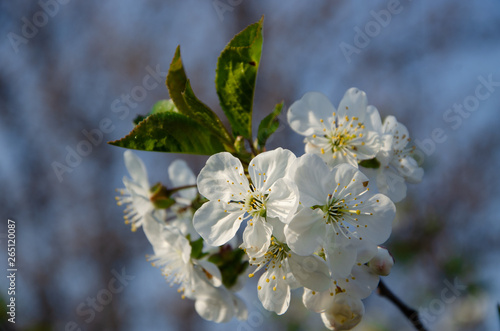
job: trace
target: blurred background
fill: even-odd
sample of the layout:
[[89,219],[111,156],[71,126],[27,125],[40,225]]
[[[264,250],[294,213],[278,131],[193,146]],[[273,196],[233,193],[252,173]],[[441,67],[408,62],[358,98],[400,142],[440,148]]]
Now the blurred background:
[[[0,191],[3,198],[0,229],[1,265],[6,267],[7,217],[17,221],[17,326],[18,330],[144,330],[324,330],[320,316],[304,309],[298,291],[286,315],[278,317],[262,309],[251,281],[242,292],[251,314],[248,322],[233,321],[220,325],[204,321],[195,313],[192,300],[181,300],[175,288],[168,287],[159,270],[150,266],[143,256],[153,252],[141,230],[134,234],[123,222],[123,207],[116,206],[114,197],[126,172],[123,162],[123,149],[105,144],[130,132],[135,115],[147,113],[157,100],[169,97],[163,82],[176,46],[180,44],[185,67],[197,96],[221,115],[214,84],[217,57],[232,36],[265,14],[263,50],[254,103],[254,127],[282,99],[288,106],[308,91],[322,91],[337,106],[347,88],[354,86],[364,90],[383,117],[392,114],[407,126],[413,139],[420,147],[420,158],[427,173],[420,185],[409,185],[407,198],[399,204],[393,235],[387,244],[397,262],[385,283],[409,305],[421,311],[423,323],[433,330],[499,330],[497,305],[500,300],[499,239],[499,182],[496,168],[500,161],[500,2],[489,0],[479,2],[435,1],[288,1],[210,0],[206,1],[114,0],[107,1],[43,0],[39,1],[0,1]],[[413,330],[410,324],[390,302],[374,293],[366,301],[366,317],[355,330]],[[167,181],[167,167],[177,157],[187,160],[197,174],[208,157],[137,152],[147,165],[150,182]],[[279,130],[270,140],[268,148],[285,147],[299,155],[303,154],[302,137],[289,130],[283,113]],[[94,309],[89,308],[92,301],[118,274],[125,275],[122,290]],[[1,324],[6,329],[7,278],[0,276]],[[102,132],[91,140],[88,132]]]

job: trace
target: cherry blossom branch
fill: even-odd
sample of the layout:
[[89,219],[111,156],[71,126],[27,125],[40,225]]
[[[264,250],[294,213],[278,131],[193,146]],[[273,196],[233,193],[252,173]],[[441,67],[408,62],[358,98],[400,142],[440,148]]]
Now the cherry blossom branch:
[[419,313],[414,309],[408,306],[391,291],[385,284],[381,279],[378,285],[377,291],[380,296],[385,297],[395,305],[405,316],[413,325],[417,330],[422,331],[427,331],[427,330],[420,320]]

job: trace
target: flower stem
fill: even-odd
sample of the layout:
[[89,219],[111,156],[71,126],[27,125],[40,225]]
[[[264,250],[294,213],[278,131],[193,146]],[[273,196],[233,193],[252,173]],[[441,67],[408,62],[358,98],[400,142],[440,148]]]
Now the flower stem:
[[417,330],[422,331],[427,331],[427,330],[422,323],[420,319],[419,314],[415,309],[409,307],[390,290],[381,279],[378,285],[377,291],[380,296],[385,297],[393,303],[405,316],[413,325]]
[[253,155],[253,157],[257,156],[259,153],[256,149],[254,145],[253,144],[251,139],[247,139],[248,142],[250,146],[251,151]]
[[172,194],[178,191],[191,188],[196,188],[197,186],[197,184],[191,184],[193,185],[188,185],[176,187],[171,189],[168,189],[169,194]]

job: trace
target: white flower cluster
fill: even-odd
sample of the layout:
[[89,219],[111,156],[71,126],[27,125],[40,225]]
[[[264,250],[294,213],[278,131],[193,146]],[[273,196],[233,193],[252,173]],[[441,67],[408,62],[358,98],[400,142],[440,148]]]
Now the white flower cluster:
[[128,195],[118,199],[131,204],[125,211],[134,230],[142,225],[155,253],[150,259],[159,266],[170,281],[179,284],[184,296],[194,300],[196,310],[203,318],[223,323],[234,316],[245,319],[248,312],[243,302],[224,286],[220,268],[199,254],[193,257],[191,240],[200,235],[206,245],[220,246],[236,240],[238,230],[244,226],[240,248],[244,250],[251,269],[250,277],[258,276],[258,297],[265,308],[278,314],[284,314],[289,307],[292,289],[303,288],[303,302],[306,307],[320,314],[326,326],[333,330],[348,330],[359,323],[364,313],[363,300],[377,287],[379,276],[388,275],[394,261],[386,249],[380,247],[390,236],[396,209],[394,204],[406,196],[406,182],[415,183],[421,180],[423,171],[411,156],[408,130],[391,115],[383,123],[376,108],[368,105],[365,93],[352,87],[346,93],[337,110],[321,93],[308,93],[288,109],[288,120],[293,130],[305,137],[305,154],[298,158],[290,151],[280,148],[258,154],[252,160],[245,162],[227,152],[212,155],[196,179],[182,161],[175,161],[168,171],[175,186],[184,186],[196,183],[200,194],[205,199],[199,208],[191,208],[198,195],[195,189],[180,190],[174,206],[175,221],[168,221],[166,209],[160,209],[153,203],[145,169],[141,161],[129,151],[125,153],[126,164],[132,177],[123,179]]
[[[131,224],[133,232],[142,226],[145,234],[152,246],[155,255],[146,256],[153,266],[159,267],[167,280],[172,285],[177,284],[182,299],[187,298],[195,300],[195,308],[199,315],[205,319],[219,323],[228,321],[235,317],[241,320],[245,320],[248,314],[247,309],[243,301],[223,285],[221,272],[217,266],[201,256],[205,254],[197,254],[202,258],[195,258],[192,253],[194,248],[188,238],[195,239],[200,236],[194,231],[192,224],[192,210],[191,205],[197,196],[196,187],[188,188],[195,185],[196,178],[186,163],[181,160],[174,161],[168,169],[170,180],[175,187],[189,187],[183,190],[179,190],[174,204],[170,209],[173,215],[169,215],[165,209],[160,209],[155,206],[153,193],[148,181],[146,169],[142,161],[132,151],[126,151],[124,156],[126,165],[132,179],[124,177],[125,189],[119,190],[122,196],[117,198],[119,206],[124,203],[129,204],[125,210],[125,224]],[[236,284],[232,290],[237,289]]]

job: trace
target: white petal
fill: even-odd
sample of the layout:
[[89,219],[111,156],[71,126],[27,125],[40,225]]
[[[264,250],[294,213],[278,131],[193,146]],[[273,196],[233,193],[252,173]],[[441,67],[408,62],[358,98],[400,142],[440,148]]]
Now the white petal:
[[360,299],[363,299],[369,296],[377,287],[379,280],[379,276],[373,273],[367,265],[357,265],[357,264],[353,266],[351,274],[349,278],[349,283],[344,279],[337,279],[337,285],[346,290],[347,293]]
[[230,200],[233,194],[239,197],[239,193],[246,194],[249,189],[248,181],[244,173],[243,167],[240,161],[229,153],[225,152],[221,152],[210,157],[202,170],[201,170],[197,180],[198,189],[202,195],[211,200],[221,199],[224,200]]
[[196,230],[204,239],[208,245],[215,246],[219,246],[224,244],[234,237],[243,219],[244,211],[240,211],[239,209],[227,204],[215,201],[209,201],[196,211],[193,218],[193,224]]
[[149,195],[149,189],[147,190],[139,186],[128,178],[124,176],[123,182],[132,199],[132,203],[135,210],[138,214],[143,216],[148,212],[154,208],[154,207],[150,200]]
[[376,107],[372,106],[373,105],[368,105],[366,111],[367,115],[364,122],[365,127],[369,130],[374,131],[378,133],[382,133],[382,123],[381,118],[379,112]]
[[286,176],[294,162],[296,157],[291,151],[280,148],[274,150],[265,152],[260,154],[253,159],[251,161],[248,168],[249,174],[255,187],[264,191],[267,191],[277,180]]
[[380,161],[382,167],[388,165],[393,156],[393,135],[389,134],[384,134],[380,136],[380,149],[376,156],[378,161]]
[[287,113],[287,119],[292,129],[298,133],[306,136],[311,135],[315,132],[322,132],[324,125],[320,121],[322,118],[327,123],[331,117],[332,118],[335,111],[334,107],[324,94],[317,92],[307,92],[302,98],[291,105]]
[[[345,163],[357,168],[358,166],[358,158],[353,156],[355,154],[350,151],[348,152],[344,155],[344,152],[339,150],[339,151],[333,153],[331,158],[329,158],[326,161],[324,155],[328,155],[325,153],[322,157],[327,163],[330,168],[332,168],[338,165],[343,164]],[[335,156],[335,158],[332,157]]]
[[337,114],[338,118],[344,118],[345,116],[352,117],[358,117],[359,122],[364,122],[366,116],[367,108],[367,98],[365,92],[362,91],[356,88],[349,88],[346,92],[338,107]]
[[272,228],[272,235],[280,242],[286,242],[286,238],[284,232],[284,231],[286,224],[282,222],[277,218],[275,218],[267,217],[266,219],[268,224],[273,227]]
[[189,234],[191,239],[191,240],[195,240],[199,239],[199,235],[194,228],[193,223],[193,213],[191,209],[180,211],[182,206],[178,205],[175,205],[170,208],[176,213],[177,216],[178,217],[172,220],[169,220],[169,224],[179,229],[181,233],[185,236]]
[[357,147],[356,155],[358,160],[362,160],[374,158],[380,150],[381,146],[381,142],[379,134],[374,131],[362,130],[363,136],[364,137],[360,138],[358,136],[357,140],[351,143]]
[[291,297],[290,288],[283,276],[286,276],[284,268],[279,268],[276,265],[276,268],[270,268],[262,274],[258,282],[259,289],[258,292],[258,296],[265,309],[272,311],[279,315],[285,313],[289,306]]
[[296,280],[303,286],[310,289],[318,291],[324,291],[329,288],[331,282],[329,274],[329,269],[322,258],[315,255],[311,255],[305,257],[294,254],[292,254],[287,260],[290,268]]
[[140,158],[136,154],[129,150],[124,152],[124,156],[125,164],[130,175],[134,181],[140,186],[148,190],[149,190],[149,185],[146,168],[144,164]]
[[325,311],[321,313],[322,320],[327,328],[331,330],[350,330],[356,326],[361,320],[365,311],[363,303],[359,298],[350,296],[348,293],[340,293],[335,295],[329,307]]
[[166,214],[164,210],[155,210],[154,212],[146,214],[144,217],[143,229],[146,236],[148,240],[153,247],[161,245],[163,241],[161,234],[162,229],[165,225],[164,221]]
[[196,260],[195,263],[204,269],[203,273],[207,281],[213,285],[214,287],[218,287],[222,285],[222,276],[218,267],[214,264],[208,261],[204,260]]
[[190,257],[191,253],[191,246],[188,239],[186,238],[175,228],[167,225],[168,226],[163,227],[161,233],[162,237],[165,242],[169,243],[169,245],[182,253],[183,260],[185,263],[189,263],[191,259]]
[[331,282],[333,287],[327,291],[319,292],[304,288],[303,303],[305,307],[315,312],[320,313],[324,311],[330,304],[333,299],[331,293],[335,293],[336,286]]
[[218,323],[224,323],[230,321],[235,314],[234,305],[231,294],[226,289],[221,287],[217,288],[211,287],[206,287],[203,293],[196,294],[195,308],[198,314],[204,319]]
[[391,115],[387,117],[384,121],[383,128],[383,133],[389,133],[393,135],[393,146],[392,146],[394,150],[403,150],[408,143],[409,139],[409,133],[407,129],[403,124],[398,122],[395,117]]
[[382,194],[377,194],[364,201],[364,202],[359,208],[361,214],[357,215],[359,227],[357,231],[361,237],[365,237],[378,245],[383,243],[389,238],[392,228],[392,223],[394,219],[396,210],[393,202],[386,196]]
[[[369,179],[360,171],[356,168],[348,164],[342,164],[335,167],[332,171],[334,179],[334,184],[331,186],[330,191],[332,193],[340,198],[346,198],[349,193],[351,193],[350,197],[353,198],[366,190],[366,186]],[[333,190],[337,189],[336,195]]]
[[403,176],[409,183],[420,183],[424,174],[424,170],[418,166],[417,161],[409,155],[404,156],[406,157],[401,158],[397,167],[399,174]]
[[359,263],[363,264],[369,262],[377,253],[377,244],[376,244],[368,238],[363,238],[363,240],[360,240],[356,246],[357,248],[357,255],[356,262]]
[[326,225],[321,212],[305,207],[299,210],[299,211],[285,228],[285,234],[288,245],[292,251],[299,255],[306,256],[313,254],[324,240]]
[[394,259],[387,249],[379,246],[377,249],[377,253],[375,257],[370,260],[368,264],[369,268],[374,274],[382,276],[388,276],[394,264]]
[[272,226],[268,224],[265,220],[257,218],[252,219],[254,220],[250,220],[245,229],[243,235],[243,242],[240,248],[245,249],[250,258],[256,257],[254,258],[262,257],[267,251],[269,247],[271,240],[272,230]]
[[334,279],[347,277],[350,273],[354,264],[356,263],[357,251],[356,247],[357,243],[344,237],[342,234],[329,233],[329,240],[326,241],[324,248],[327,262],[329,266],[332,278]]
[[403,200],[406,196],[407,187],[404,178],[398,174],[391,168],[387,167],[382,169],[377,173],[377,177],[376,181],[379,192],[389,197],[395,203]]
[[[174,188],[188,185],[192,185],[196,184],[196,178],[194,174],[191,170],[187,163],[183,160],[177,159],[168,167],[168,174]],[[197,188],[191,188],[178,191],[179,195],[184,198],[191,200],[195,199],[197,192]]]
[[241,298],[237,296],[232,293],[230,293],[232,297],[234,304],[235,314],[237,319],[241,321],[247,320],[248,318],[248,311],[247,307],[245,303]]
[[289,223],[299,204],[299,192],[295,183],[288,179],[282,178],[274,183],[269,190],[269,196],[266,205],[266,216],[273,218],[279,218],[284,223]]
[[333,178],[330,174],[330,170],[319,156],[312,154],[306,154],[297,159],[297,165],[294,180],[299,189],[300,195],[300,201],[304,206],[308,207],[316,205],[321,205],[325,204],[328,195],[331,191],[332,186],[330,182]]

